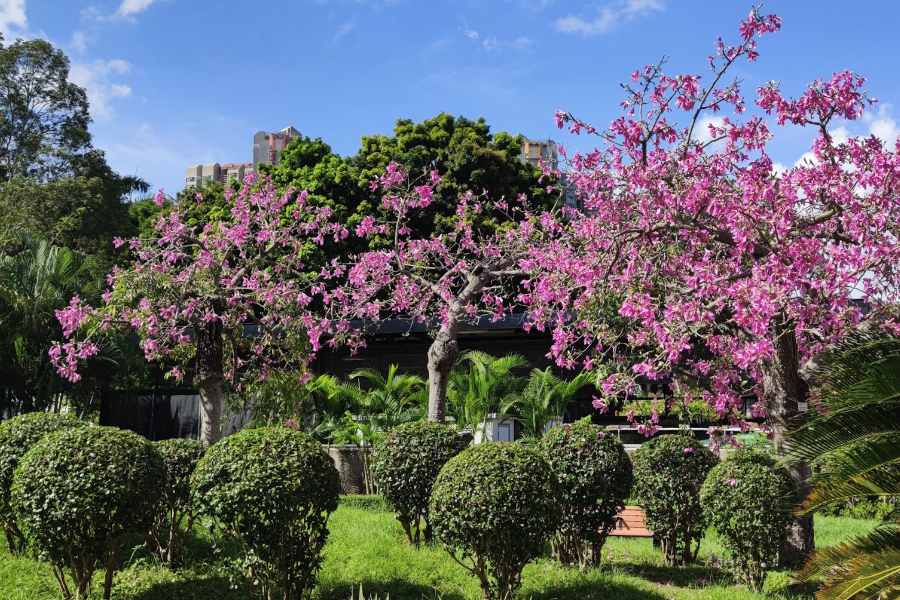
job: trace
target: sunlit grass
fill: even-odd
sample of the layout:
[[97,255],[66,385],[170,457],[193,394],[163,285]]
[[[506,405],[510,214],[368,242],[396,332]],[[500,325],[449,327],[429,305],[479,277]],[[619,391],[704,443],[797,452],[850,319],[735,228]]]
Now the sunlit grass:
[[[579,600],[602,597],[606,600],[748,600],[777,597],[812,598],[811,594],[789,586],[789,573],[773,573],[767,586],[768,596],[737,586],[728,569],[713,566],[711,558],[723,559],[722,550],[712,535],[702,543],[699,565],[683,568],[664,567],[661,554],[649,539],[611,538],[604,549],[604,564],[600,569],[583,571],[561,567],[550,558],[540,558],[525,569],[520,598],[538,600]],[[343,506],[331,517],[331,533],[315,598],[322,600],[346,600],[362,585],[366,594],[390,595],[392,600],[479,600],[481,591],[473,578],[436,546],[417,550],[406,544],[401,528],[390,513]],[[117,575],[113,597],[119,600],[245,600],[245,593],[231,588],[212,550],[212,540],[208,532],[198,526],[188,545],[187,567],[174,573],[165,568],[135,540],[123,561],[123,568]],[[61,597],[48,566],[29,558],[12,557],[2,548],[0,552],[0,597],[4,600],[49,600]],[[822,548],[869,530],[876,522],[837,517],[816,518],[817,544]],[[99,599],[102,574],[97,575],[94,597]]]

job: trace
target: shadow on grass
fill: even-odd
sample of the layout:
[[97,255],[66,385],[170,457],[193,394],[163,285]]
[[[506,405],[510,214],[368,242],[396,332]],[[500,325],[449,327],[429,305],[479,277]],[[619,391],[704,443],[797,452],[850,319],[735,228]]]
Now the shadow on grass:
[[633,563],[621,562],[604,566],[655,583],[680,587],[697,587],[701,583],[721,585],[733,585],[736,580],[730,570],[720,569],[707,565],[692,565],[671,567],[646,563]]
[[558,585],[544,586],[543,589],[530,587],[519,592],[518,597],[533,600],[583,600],[595,598],[602,598],[606,600],[665,600],[666,598],[663,594],[618,581],[592,582],[579,582],[565,583]]
[[229,579],[223,576],[215,576],[201,578],[167,582],[158,582],[139,592],[128,596],[128,600],[246,600],[250,597],[244,589],[232,589]]
[[408,582],[401,579],[379,580],[364,580],[353,583],[349,582],[331,586],[319,585],[314,596],[319,600],[343,600],[358,599],[361,585],[365,599],[377,597],[383,600],[389,595],[391,600],[464,600],[463,596],[455,592],[439,591],[430,586]]

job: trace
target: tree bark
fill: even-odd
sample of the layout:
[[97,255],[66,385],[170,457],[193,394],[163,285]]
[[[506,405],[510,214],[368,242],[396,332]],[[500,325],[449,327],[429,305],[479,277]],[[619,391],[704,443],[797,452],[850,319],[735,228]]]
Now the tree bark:
[[[806,389],[799,373],[799,352],[795,331],[791,323],[781,322],[775,326],[775,355],[761,363],[763,391],[770,426],[772,430],[776,455],[783,458],[789,450],[789,433],[795,425],[794,420],[800,413],[798,404],[806,399]],[[783,567],[796,567],[805,562],[815,551],[813,515],[797,518],[791,527],[785,547],[779,557]],[[810,492],[810,465],[805,463],[788,468],[797,488],[802,502]]]
[[459,355],[459,349],[457,338],[460,323],[453,321],[447,325],[442,325],[428,351],[429,402],[428,409],[428,420],[441,423],[445,421],[447,387],[450,371]]
[[221,321],[217,320],[197,329],[194,384],[200,395],[200,441],[208,445],[212,445],[218,442],[221,436],[222,393],[223,369],[223,348],[222,325]]

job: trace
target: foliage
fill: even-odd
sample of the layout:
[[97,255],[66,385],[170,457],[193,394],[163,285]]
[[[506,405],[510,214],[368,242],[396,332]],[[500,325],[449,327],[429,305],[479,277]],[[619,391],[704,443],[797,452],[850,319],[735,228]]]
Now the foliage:
[[645,523],[661,544],[667,565],[691,563],[696,560],[700,541],[703,537],[707,526],[707,518],[700,502],[700,490],[708,474],[719,461],[718,457],[702,444],[691,438],[681,435],[663,435],[645,442],[632,456],[634,471],[634,495],[645,516]]
[[549,366],[543,371],[537,369],[533,370],[523,390],[502,408],[503,413],[513,411],[518,421],[523,425],[527,437],[540,438],[545,432],[547,425],[555,421],[561,421],[567,406],[580,389],[594,381],[595,375],[589,372],[582,372],[571,381],[567,381],[554,375]]
[[793,512],[799,500],[795,484],[787,470],[776,466],[773,458],[751,451],[739,450],[732,453],[710,471],[701,489],[700,502],[711,526],[715,528],[723,545],[732,554],[737,573],[747,585],[758,590],[762,590],[767,572],[776,566],[778,554],[786,542],[788,529],[794,519]]
[[90,146],[88,103],[86,90],[68,81],[69,62],[66,56],[45,40],[17,40],[11,45],[4,47],[0,38],[0,126],[0,179],[7,180],[14,175],[39,176],[55,167],[54,160],[59,154],[84,152]]
[[74,596],[66,580],[66,569],[71,576],[75,598],[89,598],[92,575],[99,566],[105,566],[103,600],[109,600],[118,554],[127,535],[148,532],[165,477],[165,468],[160,456],[149,442],[134,433],[109,427],[75,427],[53,433],[34,445],[20,461],[14,475],[11,504],[23,533],[34,542],[41,557],[49,561],[64,597]]
[[316,574],[321,567],[322,551],[328,536],[328,517],[338,506],[340,480],[333,462],[322,446],[301,432],[283,428],[244,429],[211,447],[198,465],[192,477],[192,497],[200,513],[212,517],[216,525],[239,545],[243,554],[239,559],[229,561],[232,571],[249,589],[252,599],[282,597],[286,600],[296,600],[306,597],[315,585]]
[[327,416],[322,429],[327,432],[329,442],[338,445],[352,444],[358,447],[363,464],[364,483],[367,494],[375,494],[371,455],[372,449],[387,431],[400,424],[419,421],[425,416],[424,380],[417,376],[398,373],[398,366],[390,365],[387,377],[382,376],[377,370],[369,368],[359,369],[350,374],[350,379],[360,379],[368,384],[368,390],[352,385],[341,385],[340,392],[347,400],[349,407],[342,416],[335,414]]
[[[600,384],[606,399],[629,394],[638,379],[669,380],[672,393],[687,398],[698,395],[720,414],[741,425],[743,397],[756,395],[753,416],[767,418],[778,456],[787,453],[787,436],[807,390],[798,366],[861,321],[883,313],[896,317],[889,325],[899,331],[900,274],[900,188],[893,183],[900,164],[896,139],[834,135],[843,122],[861,119],[876,101],[866,95],[864,78],[847,70],[817,79],[791,99],[773,78],[745,99],[739,80],[727,80],[744,59],[752,63],[759,55],[756,38],[779,31],[782,19],[753,7],[741,24],[733,46],[718,37],[708,62],[710,75],[671,74],[665,61],[636,70],[624,88],[623,113],[606,128],[596,128],[568,112],[557,111],[557,126],[594,136],[584,152],[560,149],[568,158],[567,177],[585,210],[573,213],[562,238],[533,259],[529,316],[554,332],[553,354],[564,361],[613,362],[617,370]],[[776,128],[815,130],[809,157],[784,170],[768,153]],[[789,562],[805,557],[813,546],[812,520],[798,518],[782,559]],[[808,465],[791,465],[793,479],[802,483],[809,475]],[[625,322],[609,323],[603,316],[616,312]]]
[[594,566],[599,566],[604,542],[608,534],[616,526],[616,516],[625,506],[625,501],[631,494],[633,482],[632,464],[621,442],[615,436],[607,435],[601,428],[591,425],[589,417],[575,423],[553,428],[541,440],[541,450],[559,485],[562,513],[553,542],[554,555],[563,563],[576,563],[583,567],[590,562]]
[[508,600],[521,584],[521,573],[526,564],[540,553],[554,530],[560,514],[557,484],[549,467],[538,451],[523,445],[504,443],[483,443],[469,448],[447,462],[438,476],[433,488],[430,509],[436,537],[455,561],[479,579],[485,599]]
[[[885,333],[877,322],[857,329],[842,342],[831,346],[811,363],[810,376],[817,384],[814,398],[821,408],[792,437],[792,449],[785,462],[813,461],[825,467],[803,505],[804,511],[813,512],[863,495],[893,500],[900,495],[900,476],[897,469],[900,452],[900,337]],[[839,547],[820,553],[810,561],[799,576],[804,581],[829,574],[818,597],[835,599],[877,596],[900,585],[900,533],[897,526],[897,513],[893,512],[886,523],[869,535],[852,537]]]
[[37,412],[24,414],[8,420],[0,425],[0,519],[6,536],[9,553],[18,553],[25,549],[26,540],[17,523],[11,504],[11,490],[13,482],[13,475],[21,459],[31,447],[49,433],[85,425],[75,415]]
[[177,566],[180,562],[184,544],[184,540],[191,531],[196,517],[196,507],[191,503],[190,490],[190,477],[207,449],[201,442],[189,439],[171,439],[159,441],[154,444],[164,462],[166,473],[162,495],[158,504],[155,519],[150,528],[150,539],[162,561],[170,565]]
[[[479,195],[468,193],[458,200],[452,231],[440,235],[425,229],[420,231],[413,226],[414,218],[433,203],[436,188],[442,181],[436,170],[409,177],[397,163],[390,163],[378,180],[371,182],[372,191],[381,190],[384,218],[366,217],[356,229],[357,236],[393,238],[393,242],[386,250],[373,250],[334,264],[322,272],[327,290],[323,297],[327,318],[332,322],[333,343],[359,344],[363,331],[374,329],[381,320],[393,317],[409,318],[412,323],[423,323],[434,338],[428,351],[429,421],[444,422],[448,379],[459,354],[458,334],[461,324],[490,318],[500,321],[512,310],[512,300],[520,290],[518,284],[525,273],[521,264],[533,250],[535,243],[559,230],[560,226],[551,220],[545,222],[505,200],[488,201],[484,191]],[[505,226],[482,234],[475,222],[490,215],[504,222]]]
[[[345,505],[343,500],[329,521],[330,536],[315,595],[320,600],[346,600],[362,581],[366,594],[389,595],[391,600],[478,600],[482,595],[476,579],[460,568],[438,544],[417,549],[404,542],[405,537],[393,514],[380,509],[369,510]],[[539,600],[581,600],[594,597],[600,589],[605,600],[765,600],[773,598],[813,599],[812,595],[792,584],[789,571],[770,574],[763,594],[735,584],[728,570],[710,565],[687,568],[660,566],[661,555],[648,538],[615,538],[605,547],[604,558],[610,568],[578,570],[566,567],[549,558],[540,558],[526,566],[518,597]],[[160,565],[142,548],[125,556],[116,577],[113,597],[132,600],[248,600],[245,590],[230,588],[229,580],[221,575],[221,564],[212,553],[210,531],[198,524],[188,540],[184,566],[175,572]],[[49,567],[27,556],[12,556],[0,545],[0,598],[7,600],[59,600],[59,592]],[[817,548],[832,547],[875,526],[876,522],[829,517],[816,520]],[[713,535],[703,541],[701,555],[722,555]]]
[[354,395],[345,384],[332,375],[319,375],[312,377],[304,383],[300,383],[296,374],[276,373],[263,382],[248,385],[248,390],[252,395],[252,407],[250,425],[254,427],[279,426],[283,425],[298,429],[321,441],[326,441],[333,427],[333,421],[346,413],[351,408]]
[[63,331],[55,315],[56,311],[65,308],[74,296],[88,301],[99,298],[99,282],[94,274],[94,260],[64,247],[58,247],[24,232],[17,232],[15,237],[22,250],[0,258],[0,335],[8,342],[0,347],[0,408],[14,414],[56,408],[64,396],[69,405],[83,415],[89,413],[98,404],[100,391],[113,384],[141,374],[134,355],[121,338],[110,338],[98,347],[98,356],[87,364],[85,370],[88,377],[74,385],[57,375],[47,352],[53,344],[64,340]]
[[[115,270],[109,277],[111,288],[103,296],[103,304],[97,309],[77,298],[58,315],[69,341],[50,350],[59,373],[73,381],[79,380],[78,363],[98,352],[97,340],[113,330],[137,332],[147,361],[165,361],[170,368],[168,375],[180,380],[192,365],[193,383],[201,397],[201,442],[214,443],[220,435],[222,384],[232,384],[240,391],[242,380],[265,381],[273,371],[303,371],[312,340],[317,345],[322,322],[310,314],[309,306],[312,282],[306,278],[297,254],[307,240],[323,244],[325,235],[341,236],[341,227],[328,221],[328,213],[314,210],[305,204],[306,194],[278,196],[272,186],[266,184],[251,192],[252,176],[239,192],[225,191],[226,199],[233,203],[230,219],[198,228],[183,223],[180,210],[169,211],[158,220],[156,238],[132,240],[129,245],[137,258],[129,269]],[[285,227],[283,214],[312,214],[311,222]]]
[[410,543],[419,546],[421,533],[426,544],[433,540],[428,508],[433,485],[441,469],[447,461],[463,451],[467,444],[453,429],[445,425],[431,422],[411,422],[399,425],[392,429],[376,444],[372,469],[379,491],[394,511]]
[[515,375],[511,370],[528,366],[528,362],[520,354],[512,354],[498,358],[481,351],[464,351],[450,372],[447,392],[448,404],[448,414],[454,419],[457,429],[471,428],[473,433],[484,428],[488,415],[494,413],[501,413],[504,406],[509,407],[527,383]]

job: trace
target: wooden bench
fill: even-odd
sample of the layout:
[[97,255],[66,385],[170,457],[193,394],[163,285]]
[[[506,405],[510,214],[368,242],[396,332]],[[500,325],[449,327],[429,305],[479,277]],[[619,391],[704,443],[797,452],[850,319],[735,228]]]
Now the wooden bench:
[[634,506],[626,506],[617,516],[616,525],[609,534],[610,536],[631,537],[653,537],[653,532],[647,529],[644,523],[644,515],[640,507]]

